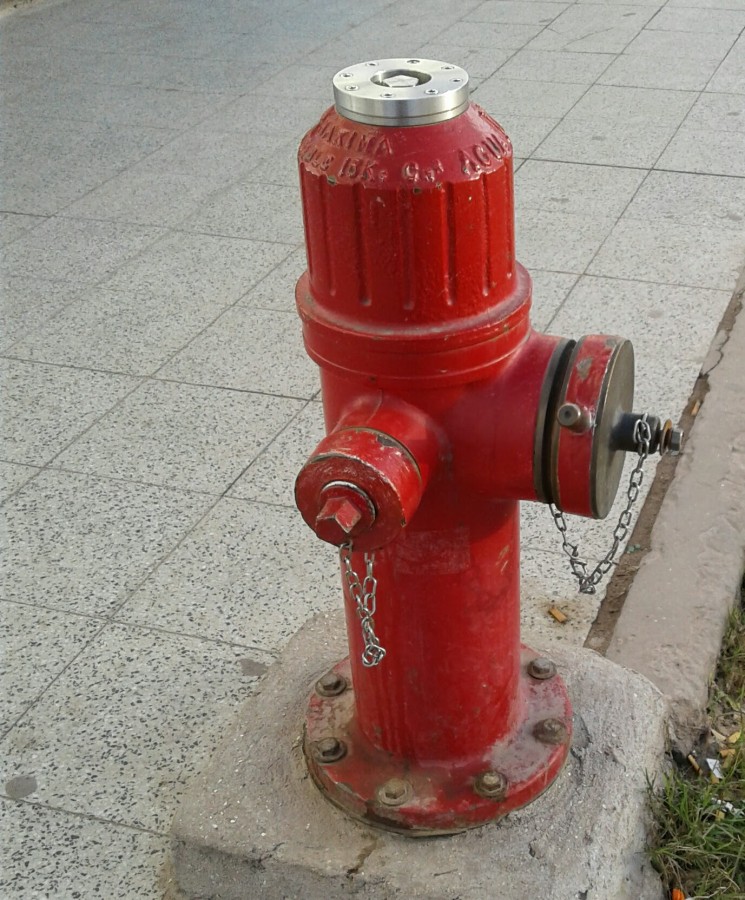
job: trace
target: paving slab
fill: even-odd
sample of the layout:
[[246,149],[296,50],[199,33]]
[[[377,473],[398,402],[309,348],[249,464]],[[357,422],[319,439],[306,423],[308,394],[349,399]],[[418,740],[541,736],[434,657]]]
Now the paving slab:
[[11,244],[6,249],[3,262],[4,274],[55,280],[65,280],[94,283],[111,274],[128,259],[136,256],[164,233],[163,229],[116,223],[108,223],[51,218]]
[[73,292],[80,300],[68,304],[54,316],[42,315],[42,308],[16,327],[29,333],[15,343],[9,342],[7,353],[10,357],[86,369],[93,369],[138,376],[151,375],[209,325],[225,307],[226,295],[208,292],[197,305],[190,297],[176,294],[169,296],[163,291],[145,290],[112,290],[106,287],[98,286]]
[[46,469],[26,484],[4,504],[2,516],[6,541],[0,584],[0,597],[10,600],[90,615],[108,615],[135,589],[203,515],[214,501],[212,497]]
[[665,708],[661,697],[647,681],[589,651],[563,648],[553,654],[568,684],[575,708],[575,736],[569,761],[556,783],[535,802],[498,823],[446,838],[407,838],[357,824],[323,798],[307,775],[301,751],[303,710],[314,681],[347,651],[342,611],[307,622],[287,647],[262,684],[260,692],[242,710],[205,769],[185,794],[172,827],[172,849],[176,884],[187,898],[239,900],[256,895],[271,900],[332,900],[352,896],[375,898],[420,897],[429,900],[476,900],[497,895],[503,900],[523,900],[527,896],[627,900],[661,900],[662,888],[644,855],[646,778],[658,776],[663,762]]
[[274,269],[294,248],[266,241],[247,241],[221,235],[195,234],[173,232],[149,246],[136,258],[122,262],[116,271],[105,281],[104,286],[123,291],[140,290],[152,292],[156,289],[160,297],[190,298],[197,307],[227,308]]
[[[15,779],[33,777],[34,785],[28,801],[154,832],[165,831],[183,788],[230,720],[233,709],[250,694],[258,676],[246,673],[240,661],[248,656],[246,648],[108,622],[0,742],[0,783],[5,785]],[[59,745],[58,733],[66,735],[64,746]]]
[[93,426],[54,461],[55,467],[135,482],[160,485],[188,491],[223,494],[301,407],[300,401],[204,386],[150,381],[145,383]]
[[336,550],[328,545],[321,546],[299,516],[288,516],[286,508],[229,498],[222,499],[148,580],[116,612],[119,619],[165,630],[253,648],[264,654],[275,655],[308,617],[341,601],[341,578]]
[[708,289],[730,290],[740,271],[742,264],[742,235],[704,225],[681,225],[665,221],[640,221],[624,216],[617,224],[587,269],[588,274],[624,278],[634,272],[645,274],[643,280]]
[[18,464],[7,462],[0,462],[0,502],[3,502],[13,493],[40,471],[38,467],[30,466],[23,464]]
[[0,733],[5,733],[27,708],[33,704],[102,627],[100,620],[90,617],[72,615],[61,611],[44,609],[35,606],[0,601],[0,615],[4,646],[0,669],[0,679],[5,690],[0,700]]
[[3,841],[3,866],[0,872],[0,891],[4,897],[16,900],[38,900],[42,897],[53,897],[57,900],[77,900],[81,898],[131,897],[140,900],[161,900],[163,892],[160,873],[167,853],[167,838],[145,831],[117,826],[91,818],[20,801],[0,799],[0,831]]
[[317,368],[307,357],[300,341],[301,326],[297,313],[236,306],[225,313],[159,370],[158,375],[162,378],[264,393],[271,393],[291,398],[310,399],[320,388]]
[[0,305],[0,350],[5,350],[22,337],[47,323],[50,319],[68,303],[79,298],[85,292],[77,283],[70,281],[51,282],[33,277],[5,277],[3,281],[3,299]]
[[84,432],[119,401],[138,386],[139,380],[128,376],[50,365],[41,365],[13,359],[3,359],[0,364],[0,375],[4,404],[4,429],[0,439],[0,456],[7,461],[31,465],[45,465]]
[[252,462],[230,490],[230,496],[281,505],[294,509],[294,473],[299,472],[315,448],[325,435],[322,405],[311,400],[282,431],[260,457]]

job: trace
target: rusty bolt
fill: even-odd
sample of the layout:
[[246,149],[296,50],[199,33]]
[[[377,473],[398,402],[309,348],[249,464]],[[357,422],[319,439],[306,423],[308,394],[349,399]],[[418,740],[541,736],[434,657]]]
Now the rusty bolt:
[[539,680],[546,680],[555,676],[557,671],[554,663],[547,658],[541,657],[536,657],[529,662],[527,669],[529,675],[533,678]]
[[487,798],[499,800],[503,799],[506,794],[508,783],[506,777],[501,773],[497,771],[486,771],[477,776],[474,785],[475,791],[480,795]]
[[559,745],[565,743],[568,738],[568,729],[563,721],[553,718],[547,718],[537,723],[533,730],[533,736],[542,743],[553,745]]
[[379,802],[385,806],[394,807],[400,806],[408,800],[411,794],[411,786],[408,781],[400,778],[394,777],[385,782],[378,790],[377,794]]
[[341,759],[346,755],[347,749],[345,743],[333,736],[320,739],[312,745],[312,751],[314,759],[318,762],[323,764],[327,764],[335,762]]
[[348,685],[346,679],[335,671],[331,670],[324,675],[316,682],[315,689],[318,694],[322,697],[334,697],[343,693],[346,689]]

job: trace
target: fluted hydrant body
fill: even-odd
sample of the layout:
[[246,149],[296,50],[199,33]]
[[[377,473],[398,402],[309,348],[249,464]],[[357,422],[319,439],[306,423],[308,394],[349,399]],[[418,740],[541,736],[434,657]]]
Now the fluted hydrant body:
[[550,663],[520,644],[519,500],[539,500],[587,516],[604,517],[612,504],[621,474],[633,392],[632,346],[622,338],[593,335],[577,341],[537,334],[530,326],[531,280],[514,255],[512,149],[499,124],[468,99],[467,73],[440,61],[412,59],[370,62],[341,71],[334,80],[336,104],[304,138],[299,151],[308,269],[297,284],[297,299],[307,350],[320,367],[327,435],[304,466],[295,485],[298,508],[318,536],[341,547],[350,655],[320,681],[309,704],[305,744],[311,775],[333,802],[366,821],[413,835],[457,831],[503,815],[539,795],[557,775],[566,757],[571,736],[571,708],[564,684]]

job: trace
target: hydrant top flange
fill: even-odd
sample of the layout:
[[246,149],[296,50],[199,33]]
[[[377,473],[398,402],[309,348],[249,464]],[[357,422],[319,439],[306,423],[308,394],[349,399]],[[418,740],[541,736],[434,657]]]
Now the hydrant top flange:
[[454,118],[466,110],[469,100],[469,76],[463,68],[442,61],[414,58],[392,58],[365,62],[342,69],[334,76],[333,85],[336,109],[338,113],[348,119],[366,124],[398,127],[439,123]]

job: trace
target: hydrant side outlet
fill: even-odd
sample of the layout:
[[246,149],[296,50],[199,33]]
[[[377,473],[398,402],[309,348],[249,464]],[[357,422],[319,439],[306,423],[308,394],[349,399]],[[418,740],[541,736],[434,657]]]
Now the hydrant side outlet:
[[[320,367],[327,434],[298,475],[295,500],[306,522],[324,540],[339,545],[350,653],[327,677],[343,691],[314,690],[306,716],[305,751],[310,774],[327,797],[355,818],[410,835],[456,832],[499,817],[539,796],[556,777],[566,758],[571,737],[571,708],[564,683],[550,662],[520,643],[519,568],[519,500],[551,502],[588,516],[603,516],[615,496],[634,389],[631,345],[619,338],[596,335],[574,340],[537,334],[530,327],[531,279],[514,257],[512,147],[502,128],[467,97],[468,74],[449,63],[415,58],[373,61],[345,68],[334,79],[335,104],[305,136],[298,153],[308,266],[295,291],[307,351]],[[318,750],[332,740],[345,751],[325,756]]]

